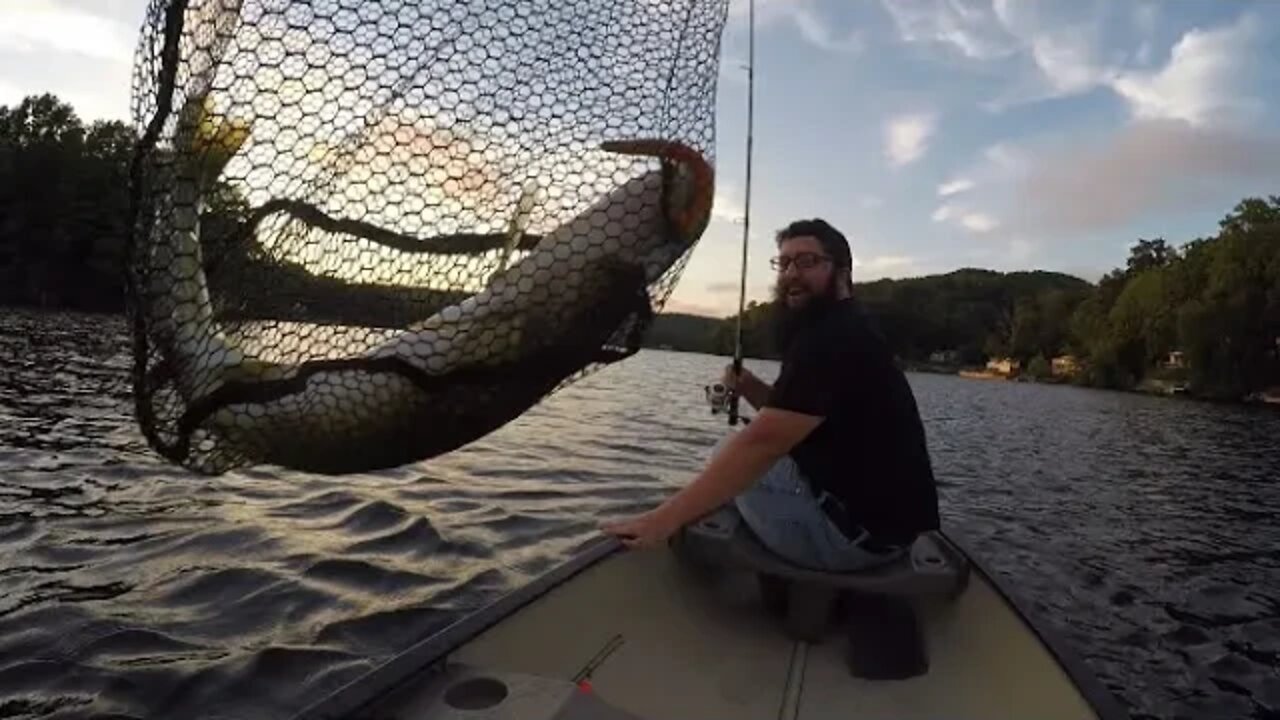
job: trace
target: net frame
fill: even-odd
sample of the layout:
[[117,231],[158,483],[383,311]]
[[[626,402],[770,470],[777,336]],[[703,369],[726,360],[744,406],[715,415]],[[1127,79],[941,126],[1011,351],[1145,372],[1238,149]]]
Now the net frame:
[[714,117],[720,41],[728,0],[482,0],[467,3],[406,0],[152,0],[135,56],[132,114],[141,136],[132,167],[126,305],[133,332],[135,407],[144,436],[160,455],[197,472],[214,473],[265,462],[324,474],[371,470],[423,460],[466,444],[502,426],[553,393],[634,352],[678,281],[709,219],[714,188]]

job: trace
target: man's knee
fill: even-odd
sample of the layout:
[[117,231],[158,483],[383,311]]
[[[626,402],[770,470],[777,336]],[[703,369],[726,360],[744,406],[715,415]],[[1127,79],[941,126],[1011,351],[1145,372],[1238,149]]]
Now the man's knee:
[[[749,487],[744,493],[760,490],[766,493],[792,495],[800,494],[804,489],[801,485],[804,481],[794,460],[788,455],[783,455],[758,477],[753,479]],[[733,437],[734,432],[729,432],[720,438],[714,445],[708,459],[714,458]]]
[[805,481],[794,460],[788,455],[783,455],[770,466],[757,480],[755,484],[772,492],[798,496],[806,493]]

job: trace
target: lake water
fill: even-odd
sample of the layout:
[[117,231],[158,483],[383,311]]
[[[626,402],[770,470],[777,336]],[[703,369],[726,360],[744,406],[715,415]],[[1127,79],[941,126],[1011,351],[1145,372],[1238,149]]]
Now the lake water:
[[[119,318],[0,310],[0,717],[280,718],[417,639],[550,568],[594,536],[597,522],[647,508],[694,473],[727,425],[704,406],[700,387],[719,374],[724,358],[648,351],[589,377],[491,436],[448,456],[393,472],[335,478],[259,469],[206,479],[167,466],[150,453],[132,421],[127,340]],[[1053,623],[1137,718],[1278,718],[1280,710],[1280,412],[1072,388],[912,375],[939,477],[945,524],[971,541],[995,569]],[[747,362],[762,377],[776,374],[774,363]]]

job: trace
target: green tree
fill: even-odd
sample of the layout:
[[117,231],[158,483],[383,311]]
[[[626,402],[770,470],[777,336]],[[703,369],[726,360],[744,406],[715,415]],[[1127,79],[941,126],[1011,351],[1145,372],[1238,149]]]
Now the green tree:
[[1010,338],[1007,345],[1009,354],[1020,359],[1027,359],[1039,352],[1041,344],[1041,338],[1044,331],[1038,300],[1033,297],[1018,298],[1015,305]]
[[[97,121],[85,128],[70,105],[49,94],[28,97],[15,106],[0,106],[0,302],[118,311],[123,305],[124,252],[128,235],[129,171],[138,138],[132,127],[117,121]],[[203,220],[202,242],[206,243],[208,258],[244,260],[251,246],[242,231],[251,211],[246,200],[229,185],[219,183],[211,194]]]
[[1035,379],[1042,380],[1051,377],[1052,373],[1050,362],[1042,355],[1035,355],[1028,363],[1026,367],[1026,373],[1031,377]]
[[1176,252],[1162,238],[1154,240],[1139,239],[1137,243],[1131,248],[1129,257],[1127,261],[1127,274],[1133,274],[1141,273],[1152,269],[1164,267],[1176,258]]
[[57,304],[60,291],[74,286],[74,274],[69,266],[76,250],[76,230],[85,220],[75,215],[78,180],[85,175],[84,145],[85,131],[73,109],[53,96],[46,94],[25,98],[17,107],[0,106],[0,172],[5,173],[0,184],[0,213],[6,220],[0,230],[0,252],[11,259],[4,283],[10,300],[31,300],[44,304]]

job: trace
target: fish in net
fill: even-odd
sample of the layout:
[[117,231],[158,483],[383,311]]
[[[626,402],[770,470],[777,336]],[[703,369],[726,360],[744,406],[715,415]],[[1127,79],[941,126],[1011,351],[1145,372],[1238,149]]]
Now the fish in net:
[[499,428],[567,384],[636,352],[709,221],[714,193],[714,113],[720,42],[728,0],[152,0],[135,57],[132,115],[142,137],[131,168],[131,228],[126,285],[135,356],[134,381],[137,419],[150,445],[167,459],[203,474],[266,463],[319,473],[359,472],[407,464],[451,451]]

